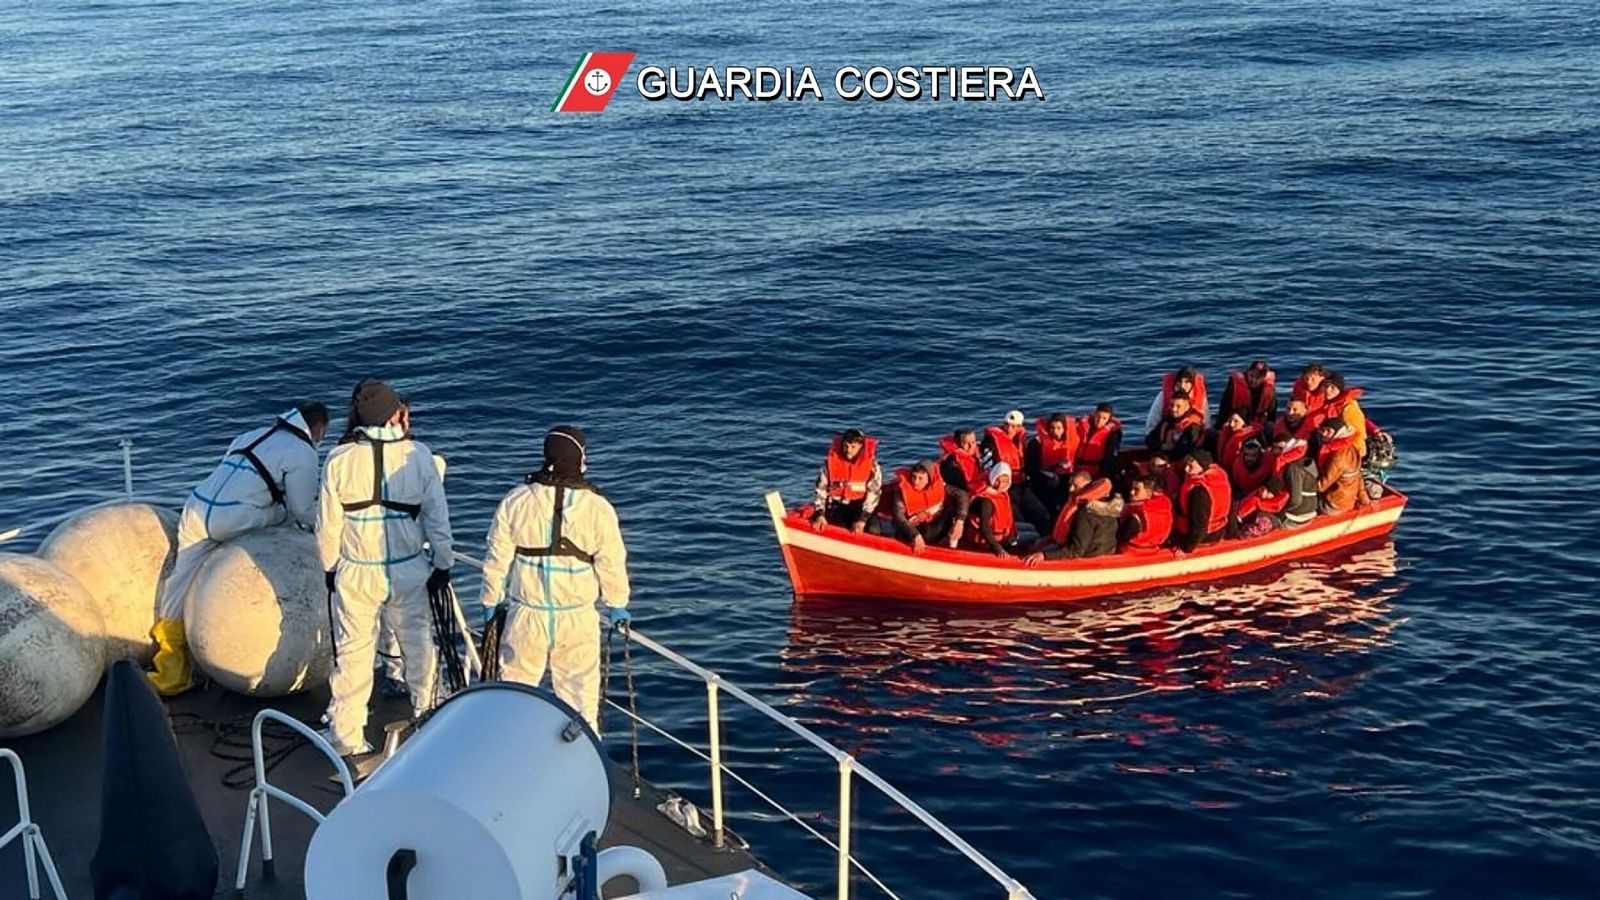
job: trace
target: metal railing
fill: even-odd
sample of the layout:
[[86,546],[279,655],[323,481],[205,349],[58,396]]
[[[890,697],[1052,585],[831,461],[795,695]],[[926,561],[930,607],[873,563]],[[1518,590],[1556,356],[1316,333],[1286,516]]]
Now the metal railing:
[[[652,722],[608,699],[607,705],[709,763],[712,799],[713,841],[720,849],[725,843],[723,775],[734,778],[783,815],[837,850],[836,900],[849,900],[851,869],[858,870],[892,898],[898,896],[852,855],[853,779],[858,776],[910,814],[984,872],[1006,891],[1007,900],[1034,900],[1034,894],[932,814],[871,769],[797,721],[715,673],[632,628],[630,639],[681,669],[704,681],[707,698],[709,756]],[[839,783],[839,828],[837,840],[831,840],[722,763],[720,697],[723,691],[814,746],[836,761]],[[481,561],[457,551],[455,559],[481,570]]]
[[67,896],[54,862],[49,852],[39,827],[31,818],[25,771],[20,757],[13,750],[0,748],[0,758],[9,762],[14,773],[19,822],[0,837],[0,848],[4,848],[17,839],[21,839],[29,888],[29,900],[40,900],[41,895],[38,874],[38,868],[41,863],[57,900],[66,900]]
[[325,815],[305,801],[269,782],[262,741],[263,725],[269,720],[288,726],[331,761],[343,792],[342,800],[354,791],[353,781],[348,766],[328,742],[308,726],[292,717],[271,708],[259,711],[252,722],[251,736],[255,783],[248,798],[235,883],[236,896],[243,897],[254,834],[259,823],[262,854],[262,880],[269,882],[275,880],[269,806],[268,799],[277,799],[306,815],[319,825],[325,820]]
[[[730,777],[790,820],[837,851],[837,900],[849,900],[851,870],[859,871],[891,898],[899,897],[852,854],[853,782],[856,777],[877,789],[958,851],[1006,891],[1007,900],[1034,900],[1034,894],[932,814],[871,769],[798,722],[739,687],[636,630],[631,630],[632,640],[705,683],[707,698],[709,755],[614,701],[605,701],[612,708],[709,764],[712,798],[713,838],[717,848],[725,845],[723,776]],[[837,840],[829,838],[722,762],[720,692],[727,693],[833,758],[838,770],[839,798],[839,828]],[[236,883],[242,892],[255,825],[259,817],[262,839],[264,878],[272,875],[270,825],[266,804],[269,797],[281,800],[321,823],[324,814],[267,781],[260,739],[262,721],[270,718],[294,728],[334,763],[346,796],[354,790],[348,769],[329,744],[306,725],[270,708],[259,712],[251,730],[257,783],[249,799]],[[134,501],[131,440],[121,440],[125,499]],[[75,512],[0,533],[0,543],[63,521]],[[43,855],[59,898],[65,898],[34,825],[35,843]],[[481,662],[468,639],[469,670],[474,676],[481,671]],[[472,634],[458,602],[454,613],[463,634]],[[455,558],[481,571],[483,562],[458,551]],[[8,751],[0,751],[11,756],[22,792],[20,762]],[[16,836],[8,833],[0,847]]]

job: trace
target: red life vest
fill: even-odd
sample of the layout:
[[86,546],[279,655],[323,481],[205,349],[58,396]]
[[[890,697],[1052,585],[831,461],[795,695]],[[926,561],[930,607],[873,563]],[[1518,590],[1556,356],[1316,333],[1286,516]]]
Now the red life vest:
[[[1191,408],[1199,411],[1203,419],[1206,408],[1206,389],[1204,376],[1197,371],[1194,376],[1193,385],[1190,394]],[[1162,399],[1161,404],[1163,411],[1169,408],[1176,380],[1176,372],[1168,372],[1163,375],[1162,386]]]
[[1345,407],[1351,403],[1356,401],[1364,394],[1364,390],[1360,388],[1347,388],[1337,397],[1331,401],[1325,400],[1322,410],[1323,420],[1341,418]]
[[1235,430],[1225,427],[1219,430],[1217,434],[1217,463],[1226,470],[1231,469],[1233,463],[1240,453],[1245,441],[1252,437],[1259,437],[1262,431],[1257,425],[1247,425],[1243,429]]
[[1303,442],[1308,442],[1324,417],[1323,412],[1319,410],[1315,412],[1308,411],[1297,427],[1290,427],[1287,420],[1287,412],[1280,416],[1272,426],[1272,437],[1275,442],[1278,437],[1286,435]]
[[1235,457],[1230,465],[1229,473],[1235,495],[1242,496],[1253,493],[1263,486],[1275,470],[1273,460],[1264,452],[1262,457],[1254,471],[1246,466],[1241,455]]
[[1318,390],[1313,393],[1307,385],[1304,376],[1300,376],[1293,385],[1291,391],[1291,399],[1299,399],[1305,402],[1309,413],[1320,411],[1327,403],[1325,392],[1326,388],[1326,378],[1319,386]]
[[965,482],[964,487],[971,493],[981,492],[987,485],[987,480],[980,468],[979,461],[976,455],[963,452],[951,437],[947,436],[939,440],[939,446],[943,454],[941,461],[953,455],[963,475]]
[[875,463],[876,438],[866,437],[862,448],[854,460],[846,460],[843,455],[841,438],[836,436],[827,456],[828,483],[827,496],[831,500],[849,503],[865,498]]
[[1020,480],[1023,468],[1023,446],[1025,439],[1025,432],[1020,430],[1014,438],[1006,433],[1004,429],[998,426],[990,426],[984,431],[995,443],[998,462],[1006,463],[1013,473],[1014,480]]
[[1076,513],[1083,504],[1104,499],[1111,494],[1112,485],[1109,479],[1101,478],[1093,481],[1072,495],[1059,514],[1052,530],[1051,538],[1057,546],[1065,546],[1070,535],[1071,524]]
[[1095,429],[1093,416],[1086,416],[1076,421],[1077,430],[1080,437],[1075,462],[1076,468],[1086,470],[1096,475],[1100,474],[1101,467],[1106,461],[1106,443],[1110,436],[1121,431],[1122,426],[1118,418],[1112,417],[1103,428]]
[[1175,422],[1168,417],[1164,417],[1159,427],[1159,446],[1165,450],[1171,450],[1178,435],[1193,425],[1201,425],[1203,434],[1204,418],[1192,407],[1183,417]]
[[[1308,451],[1308,446],[1304,441],[1294,443],[1281,452],[1274,452],[1271,456],[1271,473],[1281,478],[1289,466],[1305,457]],[[1267,492],[1259,498],[1258,509],[1275,515],[1285,509],[1290,498],[1290,490],[1286,481],[1277,493]],[[1264,481],[1262,487],[1266,486]]]
[[[997,540],[1006,541],[1015,536],[1016,531],[1010,495],[1008,491],[1000,491],[989,487],[974,495],[974,501],[980,497],[987,498],[992,502],[994,510],[991,523]],[[978,545],[986,546],[982,540],[979,516],[974,512],[969,516],[970,524],[968,534]]]
[[1168,541],[1173,525],[1173,507],[1170,498],[1162,493],[1156,493],[1148,500],[1131,504],[1124,510],[1124,515],[1134,517],[1140,524],[1139,531],[1124,544],[1122,549],[1145,550],[1156,550]]
[[1247,422],[1265,423],[1275,397],[1275,372],[1269,369],[1255,402],[1251,402],[1251,391],[1245,373],[1236,371],[1230,374],[1229,394],[1230,410],[1240,412]]
[[1051,436],[1049,418],[1041,418],[1035,421],[1036,433],[1040,448],[1040,465],[1042,469],[1062,474],[1070,473],[1078,450],[1079,442],[1077,423],[1069,419],[1066,423],[1064,438],[1058,440]]
[[1219,467],[1214,464],[1209,466],[1199,475],[1188,476],[1183,483],[1178,501],[1178,517],[1175,522],[1176,531],[1181,535],[1188,534],[1190,497],[1194,489],[1203,489],[1208,493],[1211,503],[1209,517],[1205,526],[1205,533],[1209,535],[1225,528],[1230,514],[1231,492],[1227,474]]
[[945,485],[936,467],[932,467],[927,488],[919,492],[912,486],[910,469],[904,468],[896,470],[898,490],[906,512],[907,519],[914,525],[920,525],[931,521],[941,513],[946,497]]

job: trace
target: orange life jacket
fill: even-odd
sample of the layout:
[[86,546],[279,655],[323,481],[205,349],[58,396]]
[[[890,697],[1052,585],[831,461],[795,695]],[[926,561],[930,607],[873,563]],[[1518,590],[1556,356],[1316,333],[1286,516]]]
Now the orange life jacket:
[[[996,538],[1004,542],[1015,536],[1016,530],[1010,495],[1008,491],[1002,491],[991,488],[986,488],[974,495],[974,501],[981,496],[992,501],[994,509],[992,525]],[[969,535],[978,545],[983,545],[979,516],[974,512],[969,516],[970,524]]]
[[1170,537],[1173,524],[1173,507],[1170,499],[1165,493],[1156,493],[1148,500],[1131,504],[1125,508],[1124,515],[1137,519],[1140,525],[1139,531],[1124,544],[1122,549],[1151,550],[1161,547]]
[[[1194,376],[1192,389],[1189,393],[1192,409],[1199,411],[1203,419],[1207,396],[1204,376],[1197,371]],[[1161,405],[1163,410],[1169,408],[1176,381],[1176,372],[1168,372],[1163,375],[1162,386],[1162,398]]]
[[1203,489],[1208,493],[1211,503],[1209,517],[1205,526],[1205,534],[1212,534],[1226,527],[1230,513],[1231,491],[1227,474],[1217,465],[1213,464],[1198,475],[1188,476],[1182,484],[1178,501],[1178,517],[1175,522],[1176,531],[1181,535],[1188,534],[1190,497],[1195,489]]
[[827,493],[829,500],[849,503],[865,498],[875,463],[876,438],[866,437],[862,448],[854,460],[845,460],[842,448],[842,438],[836,436],[830,448],[827,459],[828,482]]
[[906,512],[907,519],[911,524],[920,525],[933,520],[942,512],[946,496],[945,484],[936,467],[930,467],[929,482],[925,490],[919,491],[912,486],[910,468],[904,468],[896,470],[898,490]]
[[1265,423],[1275,396],[1275,372],[1269,369],[1255,402],[1251,402],[1251,390],[1244,372],[1235,371],[1230,374],[1229,399],[1232,405],[1230,410],[1241,412],[1247,422]]
[[1304,376],[1300,376],[1293,385],[1291,391],[1291,399],[1299,399],[1305,402],[1309,413],[1317,412],[1323,409],[1327,402],[1325,393],[1326,385],[1326,380],[1320,385],[1317,391],[1313,393],[1306,384]]
[[1036,433],[1040,448],[1040,465],[1042,469],[1064,475],[1071,471],[1079,447],[1079,435],[1076,422],[1070,419],[1066,423],[1064,438],[1057,440],[1050,434],[1050,419],[1041,418],[1035,421]]
[[1352,434],[1323,442],[1319,448],[1316,460],[1319,474],[1325,475],[1328,470],[1328,465],[1335,454],[1352,445],[1356,442],[1356,436]]
[[1198,411],[1192,407],[1182,418],[1174,422],[1168,416],[1164,416],[1161,423],[1158,427],[1159,446],[1164,449],[1170,449],[1178,434],[1194,425],[1201,425],[1203,434],[1204,419]]
[[1356,401],[1364,394],[1364,390],[1360,388],[1346,388],[1339,396],[1330,401],[1326,400],[1322,409],[1323,420],[1341,418],[1345,407],[1349,404]]
[[1308,442],[1325,416],[1322,410],[1317,411],[1308,411],[1298,426],[1294,427],[1289,426],[1286,412],[1280,416],[1272,426],[1272,436],[1273,441],[1282,436],[1288,436],[1304,442]]
[[1263,486],[1275,470],[1272,459],[1264,452],[1256,468],[1252,470],[1246,466],[1241,454],[1233,459],[1229,469],[1229,473],[1235,495],[1242,497],[1253,493]]
[[[1308,451],[1308,445],[1304,441],[1295,443],[1281,452],[1271,453],[1271,473],[1281,478],[1290,465],[1303,459]],[[1267,493],[1259,498],[1258,509],[1273,514],[1280,513],[1285,509],[1290,498],[1290,490],[1286,482],[1278,493]]]
[[998,462],[1006,463],[1013,473],[1014,480],[1021,480],[1023,467],[1023,446],[1026,433],[1020,430],[1014,438],[999,426],[989,426],[984,431],[995,443]]
[[1096,475],[1100,474],[1101,467],[1106,461],[1106,444],[1109,437],[1114,433],[1120,432],[1122,428],[1120,421],[1114,417],[1110,418],[1104,428],[1095,429],[1093,416],[1086,416],[1076,421],[1079,440],[1075,461],[1076,468],[1086,470]]
[[1057,546],[1065,546],[1070,535],[1071,524],[1076,513],[1083,504],[1104,499],[1111,494],[1112,485],[1109,479],[1100,478],[1091,482],[1073,495],[1063,507],[1052,529],[1051,538]]
[[970,492],[975,493],[982,491],[987,486],[987,480],[981,470],[977,455],[963,452],[951,437],[947,436],[939,440],[939,446],[942,452],[941,464],[945,458],[954,456],[965,480],[964,488]]
[[1252,437],[1259,437],[1261,433],[1260,427],[1249,423],[1242,429],[1236,430],[1224,427],[1217,432],[1217,463],[1226,470],[1231,469],[1233,463],[1240,453],[1245,441]]

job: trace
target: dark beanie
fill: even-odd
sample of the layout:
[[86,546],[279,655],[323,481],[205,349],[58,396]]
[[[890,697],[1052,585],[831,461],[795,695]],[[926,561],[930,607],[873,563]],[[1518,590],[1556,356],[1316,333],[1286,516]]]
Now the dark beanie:
[[1210,453],[1204,450],[1194,450],[1187,456],[1203,468],[1207,468],[1213,463],[1213,459]]
[[385,382],[375,379],[368,379],[358,384],[352,398],[352,409],[356,418],[356,424],[363,426],[384,426],[399,409],[403,401],[398,392]]
[[574,479],[580,478],[583,474],[586,438],[582,430],[575,426],[562,425],[554,428],[545,437],[543,446],[544,462],[544,471],[552,473],[563,478]]

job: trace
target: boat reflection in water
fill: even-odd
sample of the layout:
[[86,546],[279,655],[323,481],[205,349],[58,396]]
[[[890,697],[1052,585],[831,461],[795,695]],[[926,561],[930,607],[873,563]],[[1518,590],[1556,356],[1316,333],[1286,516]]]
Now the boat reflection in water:
[[[1396,614],[1391,601],[1404,588],[1392,540],[1387,538],[1229,581],[1137,594],[1102,602],[1046,607],[951,608],[857,601],[797,600],[782,664],[800,680],[794,704],[835,735],[854,734],[860,750],[868,749],[900,723],[957,725],[961,735],[1025,755],[1062,737],[1124,739],[1137,744],[1144,725],[1176,727],[1171,703],[1158,715],[1136,699],[1166,692],[1265,690],[1299,696],[1330,696],[1365,671],[1368,651],[1384,646],[1404,619]],[[1130,712],[1141,721],[1113,723],[1117,712]],[[1185,717],[1205,712],[1190,703],[1177,712]]]

